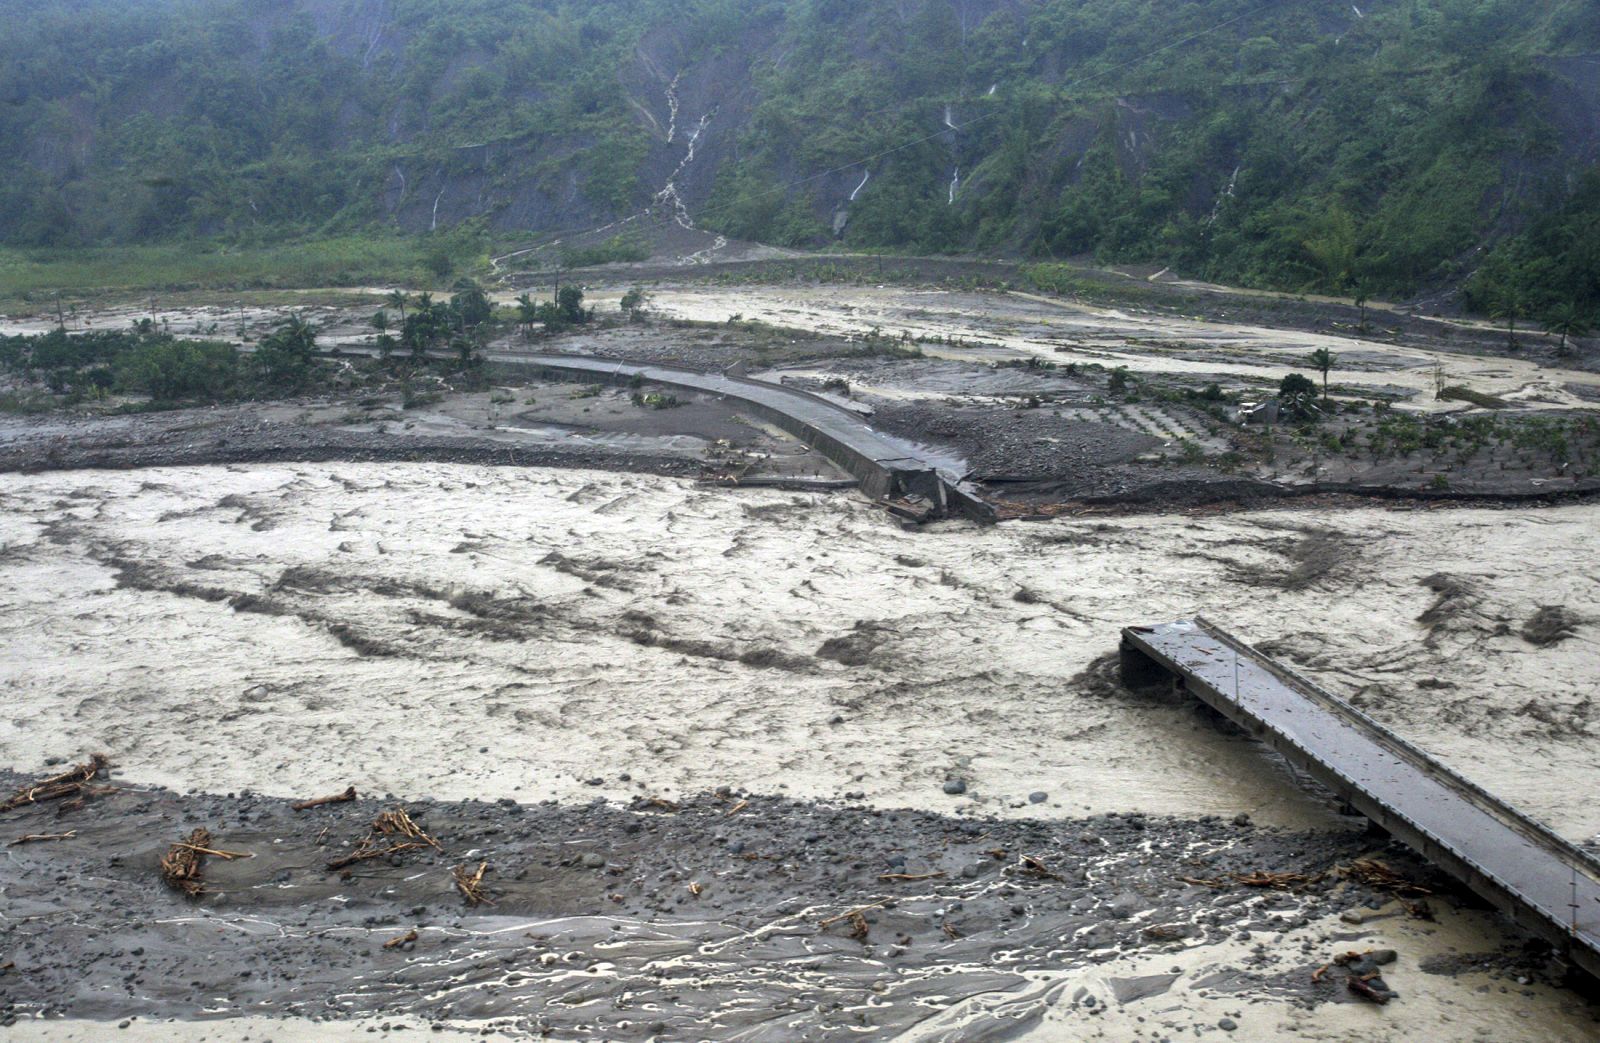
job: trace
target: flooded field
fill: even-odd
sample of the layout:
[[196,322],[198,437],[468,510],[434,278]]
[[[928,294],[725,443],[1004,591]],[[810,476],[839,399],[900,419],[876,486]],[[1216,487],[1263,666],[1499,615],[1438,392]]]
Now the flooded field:
[[728,288],[665,287],[654,294],[651,305],[667,316],[712,322],[740,319],[858,339],[871,333],[922,341],[921,350],[935,357],[962,360],[1036,357],[1046,361],[1126,367],[1130,372],[1187,376],[1198,380],[1248,381],[1274,386],[1289,371],[1305,371],[1307,354],[1324,347],[1339,360],[1329,380],[1357,393],[1395,395],[1411,400],[1419,408],[1460,408],[1431,400],[1440,383],[1464,383],[1522,406],[1552,408],[1579,406],[1600,390],[1600,373],[1542,366],[1530,361],[1383,343],[1380,329],[1367,338],[1350,331],[1291,330],[1228,320],[1225,313],[1208,318],[1091,306],[1025,293],[974,292],[882,286],[833,288],[826,294],[779,286],[743,286]]

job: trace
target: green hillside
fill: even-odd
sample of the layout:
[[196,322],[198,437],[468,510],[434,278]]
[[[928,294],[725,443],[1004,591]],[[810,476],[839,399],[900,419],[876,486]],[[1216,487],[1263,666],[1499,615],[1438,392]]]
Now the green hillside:
[[1600,7],[1584,0],[1376,0],[1368,4],[1303,0],[582,0],[53,0],[7,4],[0,22],[0,242],[24,251],[197,240],[232,249],[313,240],[427,235],[444,250],[489,241],[516,243],[601,226],[639,212],[770,243],[1148,262],[1216,280],[1279,288],[1405,295],[1465,289],[1469,305],[1537,312],[1564,304],[1600,310]]

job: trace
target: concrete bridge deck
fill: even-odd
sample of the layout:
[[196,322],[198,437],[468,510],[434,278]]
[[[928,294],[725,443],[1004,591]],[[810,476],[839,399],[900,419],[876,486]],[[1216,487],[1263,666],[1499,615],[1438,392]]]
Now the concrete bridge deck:
[[884,434],[871,426],[862,416],[809,392],[727,373],[707,372],[660,364],[628,362],[582,356],[491,350],[484,357],[495,366],[531,369],[548,376],[625,385],[635,380],[734,399],[756,414],[800,438],[856,477],[867,494],[879,499],[907,493],[924,496],[938,508],[984,520],[993,520],[992,508],[963,485],[965,463],[954,456]]
[[1124,677],[1135,686],[1168,677],[1313,776],[1385,830],[1449,872],[1531,932],[1551,942],[1575,964],[1600,979],[1600,861],[1437,762],[1346,703],[1215,626],[1200,619],[1124,630],[1122,641]]

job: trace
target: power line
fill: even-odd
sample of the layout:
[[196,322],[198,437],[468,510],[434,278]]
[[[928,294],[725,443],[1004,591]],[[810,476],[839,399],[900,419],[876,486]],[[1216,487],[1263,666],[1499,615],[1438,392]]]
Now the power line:
[[[870,163],[888,156],[942,137],[948,132],[957,132],[994,118],[1004,111],[996,109],[937,132],[914,139],[851,162],[755,193],[755,198],[778,193]],[[1273,6],[1274,2],[1267,2],[1218,23],[1208,28],[1166,44],[1121,63],[1103,69],[1062,85],[1059,90],[1071,91],[1102,77],[1140,63],[1150,58],[1216,32]],[[703,209],[694,215],[697,219],[729,208],[735,204],[729,203]]]
[[[998,108],[931,134],[915,138],[835,167],[756,192],[753,197],[757,199],[781,193],[887,157],[943,137],[947,133],[958,132],[985,122],[1003,114],[1005,110]],[[1165,52],[1178,48],[1249,18],[1275,5],[1275,0],[1267,1],[1187,36],[1174,40],[1122,62],[1085,75],[1058,87],[1060,91],[1071,91],[1110,74],[1129,68]],[[558,233],[548,242],[516,253],[536,252],[572,236],[587,234],[595,229],[576,229]],[[730,209],[737,204],[731,201],[718,206],[701,208],[690,216],[696,220]],[[650,212],[648,208],[621,220],[631,221]],[[889,106],[868,115],[876,115],[889,110]],[[612,222],[609,228],[621,222]]]

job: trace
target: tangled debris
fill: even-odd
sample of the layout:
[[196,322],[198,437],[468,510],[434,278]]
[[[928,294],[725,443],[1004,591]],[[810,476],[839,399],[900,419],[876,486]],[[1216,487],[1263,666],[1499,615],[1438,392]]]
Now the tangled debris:
[[57,800],[67,800],[58,810],[59,814],[80,808],[87,798],[115,791],[110,787],[96,787],[89,784],[111,765],[105,754],[95,753],[88,761],[62,773],[19,788],[13,796],[0,805],[0,812],[10,811],[33,804]]
[[1361,952],[1351,951],[1338,955],[1329,963],[1317,969],[1312,976],[1312,982],[1322,982],[1329,971],[1337,966],[1345,970],[1347,990],[1382,1006],[1399,995],[1382,980],[1380,967],[1395,962],[1398,953],[1391,949],[1378,949]]
[[838,923],[845,922],[849,923],[851,928],[849,937],[855,940],[864,942],[869,938],[870,927],[864,915],[867,911],[886,907],[892,903],[894,899],[884,899],[877,902],[857,907],[820,921],[818,927],[824,930]]
[[167,885],[191,898],[198,898],[204,893],[205,887],[202,877],[204,852],[211,843],[211,833],[201,826],[191,832],[187,841],[173,844],[160,862],[161,875]]
[[1218,889],[1223,889],[1233,884],[1258,888],[1289,891],[1300,891],[1324,880],[1323,873],[1314,875],[1290,872],[1272,872],[1259,870],[1246,873],[1233,873],[1217,878],[1203,878],[1184,876],[1179,879],[1186,883]]
[[1398,873],[1385,863],[1377,859],[1363,858],[1354,861],[1338,870],[1340,876],[1376,890],[1391,894],[1413,918],[1432,920],[1432,912],[1424,899],[1432,895],[1432,891],[1417,884]]
[[465,865],[456,867],[451,871],[456,886],[470,905],[495,904],[487,898],[482,886],[482,882],[488,867],[488,861],[480,862],[475,872],[469,872]]
[[442,852],[442,847],[418,827],[403,807],[382,812],[374,819],[369,832],[349,854],[327,863],[328,871],[338,871],[358,863],[427,847]]

